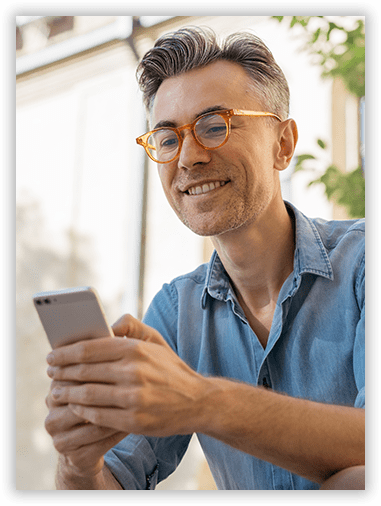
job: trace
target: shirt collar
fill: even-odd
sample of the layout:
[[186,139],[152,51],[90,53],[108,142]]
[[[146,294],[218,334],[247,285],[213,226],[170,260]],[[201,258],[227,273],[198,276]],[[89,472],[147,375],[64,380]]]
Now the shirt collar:
[[[324,245],[317,228],[312,220],[308,218],[290,203],[285,201],[285,205],[295,218],[295,242],[296,244],[294,258],[294,279],[298,278],[304,273],[310,273],[324,277],[333,280],[333,272],[331,263],[328,256],[327,250]],[[204,288],[202,293],[201,304],[204,309],[205,307],[207,292],[212,297],[218,300],[227,300],[230,292],[231,295],[229,278],[221,261],[216,251],[214,251],[208,265]]]

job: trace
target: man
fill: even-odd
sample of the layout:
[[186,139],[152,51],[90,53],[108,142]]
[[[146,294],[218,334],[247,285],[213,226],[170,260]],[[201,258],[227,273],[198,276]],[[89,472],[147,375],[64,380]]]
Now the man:
[[74,489],[152,488],[174,470],[185,452],[192,433],[197,434],[219,489],[271,489],[364,488],[365,439],[364,306],[364,225],[362,221],[334,222],[310,220],[282,199],[278,174],[291,162],[298,136],[295,122],[288,118],[288,87],[282,72],[263,42],[249,34],[231,36],[220,50],[212,33],[195,29],[184,29],[160,39],[139,65],[140,81],[150,119],[151,131],[137,140],[156,162],[167,199],[182,222],[197,234],[211,237],[216,251],[208,264],[165,285],[152,302],[143,324],[126,314],[113,327],[116,336],[128,336],[124,339],[87,341],[55,350],[48,357],[52,388],[46,400],[50,411],[45,424],[60,455],[56,487]]

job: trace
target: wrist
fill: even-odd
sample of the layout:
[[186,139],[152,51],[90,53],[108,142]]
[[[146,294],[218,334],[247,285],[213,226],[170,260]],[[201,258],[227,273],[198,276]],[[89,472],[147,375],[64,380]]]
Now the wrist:
[[199,432],[223,441],[234,446],[246,433],[250,426],[253,431],[252,421],[255,415],[262,410],[258,407],[265,404],[265,397],[268,393],[261,388],[257,388],[253,386],[236,380],[212,377],[206,379],[203,398],[203,407],[200,413],[200,417]]
[[209,377],[204,379],[198,417],[198,423],[197,432],[216,437],[216,434],[223,430],[223,427],[225,423],[226,410],[229,406],[230,393],[232,386],[234,387],[234,382],[223,378]]
[[103,471],[104,463],[103,458],[99,461],[97,466],[91,468],[81,469],[72,464],[69,458],[63,455],[59,456],[56,479],[56,485],[57,489],[73,489],[78,490],[83,489],[87,490],[100,488],[98,487],[103,481]]

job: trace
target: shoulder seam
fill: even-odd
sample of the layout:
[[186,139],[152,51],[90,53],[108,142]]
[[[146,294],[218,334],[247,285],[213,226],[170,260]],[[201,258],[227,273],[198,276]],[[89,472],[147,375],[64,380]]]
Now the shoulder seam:
[[[363,229],[359,227],[356,226],[361,224],[357,223],[359,222],[355,222],[351,227],[346,230],[343,234],[338,237],[334,244],[331,245],[329,249],[331,250],[334,249],[343,238],[354,233],[358,233],[364,236],[365,236],[365,229]],[[326,244],[323,245],[327,248]]]

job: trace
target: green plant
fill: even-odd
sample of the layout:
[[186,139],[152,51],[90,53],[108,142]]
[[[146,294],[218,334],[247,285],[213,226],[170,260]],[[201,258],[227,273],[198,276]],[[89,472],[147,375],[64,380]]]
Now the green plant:
[[[311,181],[308,185],[323,184],[325,188],[325,193],[329,201],[333,200],[345,208],[350,218],[360,218],[365,217],[365,181],[361,166],[350,172],[343,173],[334,165],[329,165],[323,174]],[[317,171],[311,165],[312,161],[318,159],[310,154],[298,155],[296,164],[294,169],[294,173],[303,170]],[[317,142],[319,147],[324,150],[327,148],[326,143],[319,139]]]
[[271,16],[280,22],[289,22],[290,29],[296,26],[303,27],[304,49],[310,53],[314,62],[322,66],[322,77],[333,77],[340,76],[350,92],[360,98],[365,95],[365,25],[362,19],[356,20],[355,25],[349,29],[345,27],[348,16],[342,16],[328,17],[324,16]]
[[[314,63],[321,65],[323,78],[330,78],[340,77],[349,91],[359,99],[365,96],[365,27],[363,19],[358,19],[349,29],[347,26],[348,16],[342,16],[329,17],[323,16],[271,16],[279,22],[288,23],[290,28],[300,27],[301,38],[303,39],[303,49],[309,52]],[[365,216],[365,186],[364,171],[361,166],[351,172],[343,173],[335,165],[329,165],[323,174],[309,183],[309,185],[320,184],[325,185],[325,193],[329,201],[333,199],[340,205],[345,207],[349,216],[355,218]],[[306,170],[311,170],[310,165],[312,160],[316,160],[316,156],[309,154],[298,155],[295,171]],[[326,145],[320,138],[317,142],[320,148],[326,150]]]

